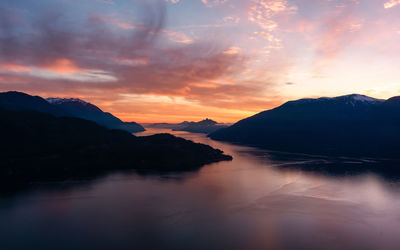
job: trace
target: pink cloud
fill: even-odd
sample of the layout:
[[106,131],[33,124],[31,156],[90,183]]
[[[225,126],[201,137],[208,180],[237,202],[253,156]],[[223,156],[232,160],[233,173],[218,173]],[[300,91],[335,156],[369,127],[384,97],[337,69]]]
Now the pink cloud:
[[316,56],[314,64],[314,73],[318,75],[323,71],[324,67],[328,66],[345,47],[349,46],[352,41],[356,39],[365,22],[354,14],[354,9],[359,5],[358,1],[352,1],[346,4],[346,8],[342,7],[337,7],[337,9],[325,16],[319,22],[313,29],[315,31],[320,30],[316,32],[314,37],[315,41],[315,50]]

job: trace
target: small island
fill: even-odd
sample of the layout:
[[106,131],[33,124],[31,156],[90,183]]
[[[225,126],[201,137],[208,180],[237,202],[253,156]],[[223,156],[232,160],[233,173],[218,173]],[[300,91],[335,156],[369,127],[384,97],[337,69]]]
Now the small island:
[[220,129],[229,127],[231,125],[229,124],[219,123],[213,120],[207,118],[203,120],[198,122],[190,121],[192,122],[186,121],[179,123],[155,123],[145,124],[145,127],[152,128],[156,128],[171,129],[174,131],[184,131],[188,132],[197,133],[209,134],[214,132]]

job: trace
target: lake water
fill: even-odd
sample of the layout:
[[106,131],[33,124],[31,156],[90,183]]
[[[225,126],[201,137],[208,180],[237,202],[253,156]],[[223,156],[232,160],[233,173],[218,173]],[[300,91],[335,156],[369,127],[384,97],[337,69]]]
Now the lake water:
[[[115,173],[90,181],[44,184],[10,195],[0,197],[0,249],[203,249],[400,249],[400,182],[395,179],[387,179],[371,173],[352,175],[334,175],[311,172],[286,167],[287,161],[272,156],[269,152],[210,140],[205,135],[182,132],[172,132],[177,135],[221,149],[234,157],[234,161],[216,163],[205,166],[198,171],[178,174],[150,175],[140,175],[133,172]],[[160,130],[150,130],[141,134],[144,135],[164,131]],[[299,158],[298,163],[305,160]]]

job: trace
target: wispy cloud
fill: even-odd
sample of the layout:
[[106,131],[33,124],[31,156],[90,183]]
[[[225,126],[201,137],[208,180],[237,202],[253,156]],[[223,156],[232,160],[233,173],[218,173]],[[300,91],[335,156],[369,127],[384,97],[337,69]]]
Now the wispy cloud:
[[273,19],[276,15],[284,13],[288,14],[297,13],[297,7],[291,5],[285,0],[255,0],[253,5],[250,9],[249,13],[248,13],[250,21],[255,23],[265,30],[269,31],[273,31],[278,28],[278,23]]
[[180,2],[180,0],[164,0],[167,2],[171,2],[172,4],[176,4]]
[[125,30],[131,30],[141,28],[140,26],[136,26],[132,23],[130,21],[122,20],[118,18],[117,18],[115,14],[100,14],[94,13],[88,18],[93,22],[98,22],[115,25],[115,26]]
[[230,0],[201,0],[203,4],[204,4],[208,7],[210,8],[213,7],[224,4],[225,3],[229,1]]
[[97,0],[97,1],[105,4],[113,5],[116,3],[112,0]]
[[363,20],[354,15],[354,9],[358,6],[358,1],[352,1],[347,3],[345,9],[341,6],[322,19],[317,26],[318,30],[320,31],[315,38],[316,45],[315,46],[315,50],[316,56],[314,64],[314,72],[316,75],[320,75],[324,68],[330,64],[338,54],[356,38],[359,30],[363,29]]

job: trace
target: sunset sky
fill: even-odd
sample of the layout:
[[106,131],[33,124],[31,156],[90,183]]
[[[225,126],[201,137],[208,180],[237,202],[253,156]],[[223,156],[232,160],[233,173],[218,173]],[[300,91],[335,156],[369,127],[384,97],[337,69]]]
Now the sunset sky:
[[283,103],[288,100],[306,97],[331,96],[358,93],[378,98],[385,98],[400,95],[400,0],[121,0],[0,0],[0,91],[16,90],[45,97],[77,97],[90,102],[126,121],[149,122],[180,122],[184,120],[199,120],[207,117],[222,122],[233,122]]

